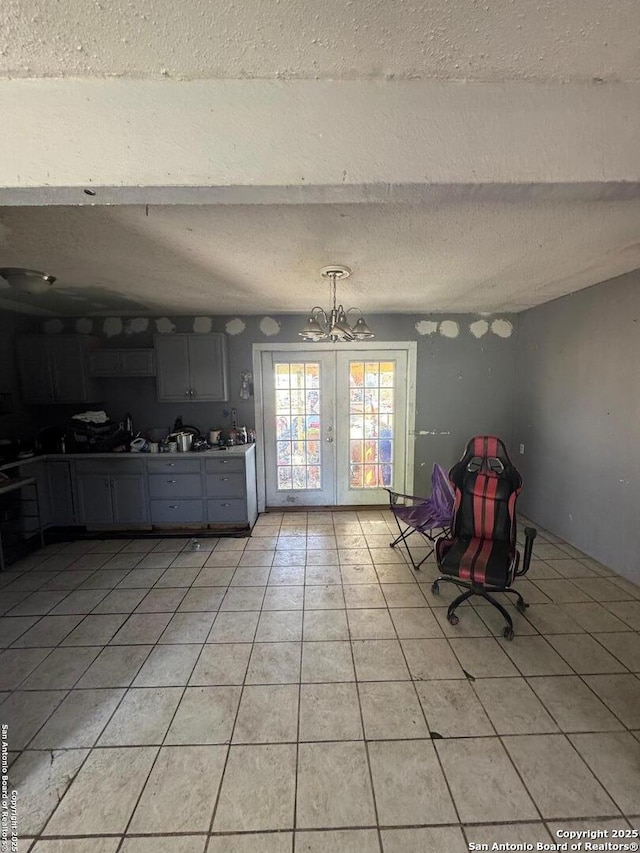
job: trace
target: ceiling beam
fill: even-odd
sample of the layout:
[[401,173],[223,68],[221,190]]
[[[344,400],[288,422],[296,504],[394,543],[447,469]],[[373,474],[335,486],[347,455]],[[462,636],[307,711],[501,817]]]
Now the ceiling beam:
[[640,110],[640,83],[575,84],[426,82],[422,81],[269,81],[261,80],[191,81],[112,79],[0,79],[0,115],[7,117],[0,139],[0,204],[249,203],[423,202],[458,187],[461,193],[492,192],[535,193],[636,195],[640,176]]

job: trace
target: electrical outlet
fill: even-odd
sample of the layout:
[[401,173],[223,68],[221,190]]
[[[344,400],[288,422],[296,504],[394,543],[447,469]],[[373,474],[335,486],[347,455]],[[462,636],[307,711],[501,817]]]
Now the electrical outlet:
[[525,447],[524,443],[520,443],[519,448],[519,453],[522,455],[524,455],[525,451]]

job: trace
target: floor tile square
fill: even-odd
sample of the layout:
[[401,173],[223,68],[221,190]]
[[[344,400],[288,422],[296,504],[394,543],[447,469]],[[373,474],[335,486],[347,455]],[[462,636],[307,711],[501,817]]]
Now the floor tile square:
[[324,586],[309,586],[305,587],[304,596],[304,610],[337,609],[345,607],[344,595],[341,586],[333,585],[326,585]]
[[156,588],[149,591],[136,608],[137,613],[169,612],[173,614],[188,591],[184,588],[170,589],[164,589]]
[[411,678],[407,667],[400,642],[396,640],[353,640],[352,645],[357,681],[376,681],[407,680]]
[[298,708],[299,688],[297,684],[280,684],[274,685],[246,686],[243,690],[233,736],[233,743],[281,743],[297,741]]
[[47,721],[30,744],[31,748],[36,749],[54,750],[93,747],[125,693],[123,689],[90,689],[88,690],[72,690]]
[[51,648],[35,648],[31,649],[10,649],[0,653],[0,690],[13,690],[47,657],[52,650]]
[[640,728],[640,679],[629,673],[616,675],[587,675],[583,679],[597,695],[629,729]]
[[354,586],[364,584],[378,584],[378,576],[374,566],[368,563],[366,564],[352,564],[340,566],[340,574],[343,584]]
[[133,687],[157,687],[186,685],[188,682],[198,657],[202,648],[202,644],[179,644],[175,645],[159,645],[155,647],[143,665],[133,683]]
[[185,589],[192,585],[202,569],[195,567],[178,567],[172,566],[164,571],[157,581],[154,586],[155,589],[170,588],[180,588]]
[[22,753],[11,767],[11,787],[19,792],[19,828],[20,838],[40,832],[58,804],[90,751],[86,749],[51,751],[27,751]]
[[213,824],[213,832],[244,832],[254,830],[280,830],[293,828],[296,769],[296,746],[292,744],[274,745],[231,745]]
[[385,599],[389,608],[419,608],[428,606],[427,601],[419,585],[408,584],[404,583],[382,583],[381,586]]
[[204,646],[189,682],[191,686],[238,685],[244,682],[252,646],[248,644],[234,644],[217,643]]
[[632,600],[634,601],[618,601],[606,602],[604,606],[618,618],[631,628],[640,632],[640,601]]
[[151,644],[156,643],[172,618],[170,613],[149,613],[147,614],[132,614],[110,641],[111,645]]
[[615,732],[617,733],[579,734],[570,735],[569,738],[587,764],[623,813],[629,815],[638,814],[640,799],[640,744],[629,732]]
[[9,748],[13,750],[20,750],[24,749],[43,724],[65,698],[67,691],[60,690],[48,691],[15,691],[2,703],[2,723],[9,726],[8,733],[8,740]]
[[[612,731],[621,729],[622,725],[617,719],[578,676],[563,676],[559,677],[541,677],[528,679],[530,685],[564,732]],[[625,678],[625,676],[593,676],[590,678]]]
[[355,609],[347,610],[349,629],[351,639],[396,639],[396,630],[386,607],[382,609]]
[[634,632],[630,634],[624,633],[595,634],[592,636],[610,651],[614,656],[633,672],[640,673],[640,634]]
[[297,564],[293,565],[273,565],[269,575],[268,586],[275,586],[282,585],[286,586],[297,585],[303,585],[305,578],[305,568],[304,564]]
[[108,643],[127,619],[127,614],[113,614],[109,615],[87,615],[83,620],[63,641],[64,646],[103,646]]
[[80,648],[55,648],[50,655],[26,678],[21,687],[26,690],[69,689],[74,686],[77,681],[100,653],[100,649],[96,647]]
[[169,623],[158,640],[158,644],[197,643],[203,643],[207,638],[216,617],[216,612],[187,612],[173,614]]
[[553,719],[527,683],[524,678],[513,678],[507,679],[490,678],[486,679],[477,679],[474,684],[474,688],[485,710],[499,735],[543,733],[557,732],[558,728]]
[[393,608],[389,612],[399,639],[419,639],[442,638],[443,632],[433,612],[428,608]]
[[[625,672],[626,668],[595,639],[587,634],[574,634],[570,635],[556,635],[548,637],[548,641],[567,662],[574,671],[579,674],[592,674]],[[620,636],[628,637],[626,633]],[[601,635],[606,636],[618,636],[616,635]]]
[[302,610],[304,598],[304,587],[299,585],[287,586],[282,585],[272,586],[267,588],[264,598],[262,608],[267,611]]
[[[509,822],[538,819],[538,812],[513,767],[498,737],[492,738],[473,738],[437,740],[436,747],[461,820],[465,822]],[[501,793],[498,798],[495,794],[498,789]],[[483,784],[478,784],[480,778]]]
[[[504,651],[500,644],[495,638],[462,638],[449,640],[450,646],[460,662],[461,668],[476,678],[503,677],[518,675],[518,671]],[[524,640],[529,638],[518,638]]]
[[358,685],[366,740],[383,740],[429,738],[429,733],[414,685],[410,682],[365,682]]
[[503,742],[544,819],[614,815],[619,813],[612,800],[564,735],[546,735],[526,736],[503,737]]
[[164,573],[165,569],[144,569],[137,567],[126,575],[118,585],[119,589],[129,588],[130,589],[148,589],[152,587]]
[[166,687],[162,688],[129,688],[98,742],[98,746],[141,746],[161,744],[170,724],[183,692],[182,687]]
[[[92,833],[116,833],[124,831],[135,806],[137,798],[144,785],[157,752],[156,747],[141,747],[136,749],[97,749],[92,751],[46,827],[46,833],[50,835],[84,835]],[[123,767],[127,767],[127,773],[122,772]]]
[[84,615],[89,614],[98,603],[109,593],[109,589],[77,589],[73,591],[64,599],[51,611],[51,615],[77,614]]
[[523,675],[527,676],[560,675],[571,674],[571,669],[562,658],[549,644],[543,636],[517,636],[511,641],[503,641],[502,647]]
[[134,611],[147,594],[147,589],[130,589],[118,588],[109,592],[92,611],[95,614],[120,614],[124,613],[128,614]]
[[534,583],[553,603],[559,604],[573,602],[593,601],[592,597],[573,582],[566,579],[550,579],[546,580],[539,580]]
[[297,799],[297,824],[300,828],[345,827],[369,826],[375,823],[375,813],[368,765],[364,744],[356,742],[341,743],[301,743],[299,747]]
[[[228,749],[224,746],[200,746],[162,747],[140,798],[129,827],[131,833],[149,833],[206,832],[209,828]],[[176,803],[181,803],[177,810]]]
[[302,682],[306,683],[323,682],[335,682],[354,681],[355,677],[351,646],[349,642],[343,641],[321,642],[302,642]]
[[424,827],[409,829],[384,829],[381,833],[384,853],[413,853],[418,850],[422,853],[456,853],[468,850],[468,846],[459,827]]
[[386,608],[387,606],[379,584],[375,583],[373,584],[345,584],[343,587],[346,609],[367,608]]
[[453,679],[465,677],[463,670],[448,641],[435,639],[410,639],[401,641],[402,646],[412,679],[419,681],[427,679]]
[[285,642],[281,643],[254,643],[246,677],[246,684],[272,684],[299,683],[300,675],[301,643]]
[[234,723],[241,695],[241,686],[220,686],[210,687],[201,686],[187,688],[181,700],[164,742],[171,745],[190,744],[224,744],[230,742]]
[[270,566],[260,567],[241,564],[236,569],[230,582],[230,586],[266,586],[270,572]]
[[574,578],[573,582],[582,590],[598,602],[621,600],[628,598],[624,591],[619,587],[605,578],[597,577],[584,577],[582,578]]
[[261,609],[266,589],[265,587],[260,586],[258,587],[244,587],[228,588],[220,606],[220,611],[252,611]]
[[598,632],[608,632],[629,631],[629,626],[625,622],[617,618],[614,614],[597,602],[586,602],[582,603],[572,603],[564,605],[564,610],[570,617],[575,622],[587,631],[591,633]]
[[219,587],[191,587],[186,594],[178,608],[178,612],[215,612],[219,610],[224,599],[226,592],[225,588]]
[[[549,844],[553,841],[558,844],[560,840],[555,836],[551,836],[543,823],[535,823],[502,825],[468,826],[464,828],[470,844],[488,844],[489,851],[494,843],[506,845],[520,844],[525,846],[518,848],[511,848],[524,850],[531,849],[536,850],[538,844]],[[494,849],[509,850],[508,846]],[[581,822],[580,829],[586,828]],[[533,844],[533,848],[527,848],[529,844]],[[484,849],[477,846],[475,849]]]
[[215,617],[215,621],[207,638],[207,643],[250,643],[254,640],[260,615],[260,611],[231,611],[227,612],[219,612]]
[[426,682],[417,682],[415,687],[431,732],[445,738],[456,737],[479,737],[494,734],[494,729],[468,680],[433,680]]
[[346,614],[346,610],[305,610],[303,617],[303,640],[308,641],[318,641],[345,640],[349,639],[349,633]]
[[128,687],[131,683],[151,650],[151,645],[107,647],[100,651],[97,657],[78,682],[77,687],[86,688]]
[[382,826],[451,823],[456,822],[457,816],[442,773],[434,747],[430,740],[415,740],[408,742],[374,742],[369,744],[369,753],[379,822]]
[[227,587],[230,583],[236,570],[235,568],[225,567],[205,567],[201,569],[193,582],[194,587],[204,586],[207,587]]
[[[305,583],[308,585],[318,585],[341,584],[342,578],[339,567],[336,565],[313,564],[307,560],[305,575]],[[321,557],[325,555],[321,552],[310,552],[310,554],[316,554]]]
[[261,613],[255,638],[257,642],[296,641],[302,641],[302,622],[303,612],[299,611],[265,611]]
[[355,683],[302,684],[300,690],[300,741],[320,741],[361,740],[363,736],[360,709]]
[[296,833],[296,849],[301,850],[305,853],[379,853],[378,833],[372,829],[352,830],[334,830]]

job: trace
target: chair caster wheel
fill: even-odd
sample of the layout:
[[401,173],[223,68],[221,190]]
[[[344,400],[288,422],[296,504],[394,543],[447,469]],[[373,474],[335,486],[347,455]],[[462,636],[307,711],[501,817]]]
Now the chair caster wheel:
[[510,641],[514,639],[514,633],[513,629],[508,626],[504,628],[503,633],[504,638]]
[[431,590],[434,595],[438,595],[439,593],[439,585],[437,581],[432,584]]
[[525,602],[518,602],[516,606],[517,609],[522,615],[528,607],[529,605]]
[[455,613],[451,613],[453,614],[447,615],[447,619],[450,624],[454,626],[458,624],[459,622],[459,618]]

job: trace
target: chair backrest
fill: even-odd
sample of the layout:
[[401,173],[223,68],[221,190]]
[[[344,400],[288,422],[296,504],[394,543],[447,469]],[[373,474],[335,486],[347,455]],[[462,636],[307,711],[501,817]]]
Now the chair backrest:
[[434,510],[440,519],[448,521],[448,525],[450,525],[454,509],[455,494],[447,473],[439,464],[434,463],[432,470],[431,481],[431,491],[430,500]]
[[512,464],[503,442],[495,436],[476,436],[468,442],[461,460],[448,473],[455,492],[455,512],[453,526],[453,535],[510,542],[515,548],[516,536],[515,504],[522,487],[522,477]]

